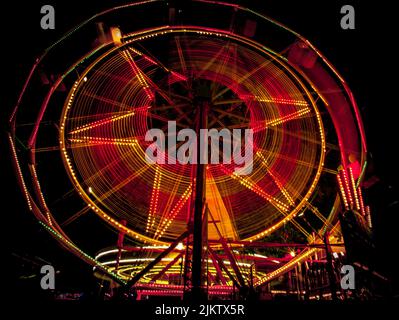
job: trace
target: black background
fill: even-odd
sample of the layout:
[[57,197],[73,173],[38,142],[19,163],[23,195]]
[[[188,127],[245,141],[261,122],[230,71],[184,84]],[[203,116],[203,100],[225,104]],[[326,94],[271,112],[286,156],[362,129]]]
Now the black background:
[[[398,175],[398,136],[399,122],[397,118],[399,82],[397,76],[398,47],[397,24],[399,19],[389,1],[337,1],[333,0],[317,1],[295,1],[279,0],[257,1],[238,1],[234,2],[263,13],[285,24],[311,41],[331,62],[347,81],[358,103],[366,130],[370,164],[367,176],[377,175],[380,179],[379,188],[373,196],[379,204],[378,212],[374,212],[375,232],[383,267],[393,278],[392,282],[397,284],[397,268],[399,213],[397,207],[388,204],[399,200]],[[61,248],[37,223],[27,209],[20,191],[15,181],[13,170],[9,160],[9,153],[4,134],[7,129],[7,119],[29,70],[35,59],[45,48],[78,23],[104,9],[128,1],[79,1],[49,1],[13,1],[2,7],[1,74],[2,78],[1,99],[2,144],[0,155],[2,162],[1,169],[1,208],[3,243],[12,256],[6,256],[6,278],[12,282],[4,288],[17,298],[29,298],[32,294],[45,296],[39,286],[39,277],[32,280],[29,285],[21,284],[19,277],[23,269],[22,262],[15,255],[41,258],[51,263],[60,271],[57,284],[68,290],[91,290],[94,286],[91,268]],[[345,4],[353,5],[356,11],[356,30],[342,30],[340,26],[340,7]],[[56,30],[41,30],[40,25],[40,7],[49,3],[55,7]]]

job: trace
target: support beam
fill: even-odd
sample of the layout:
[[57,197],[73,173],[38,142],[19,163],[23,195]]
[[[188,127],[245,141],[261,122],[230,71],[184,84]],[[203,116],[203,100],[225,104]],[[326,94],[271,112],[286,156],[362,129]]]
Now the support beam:
[[[307,248],[320,248],[324,249],[325,245],[322,243],[305,244],[295,243],[279,243],[252,241],[241,241],[229,240],[230,245],[237,245],[238,249],[240,247],[254,247],[265,248],[284,247]],[[329,244],[330,247],[345,247],[345,243],[335,243],[333,244]],[[220,240],[209,240],[210,245],[211,244],[221,244]]]
[[217,262],[221,268],[228,276],[233,283],[235,287],[240,288],[242,287],[240,285],[224,264],[223,262],[217,255],[209,246],[208,249],[208,250],[211,255]]
[[327,262],[326,266],[329,280],[332,300],[335,301],[338,299],[337,296],[337,291],[336,278],[334,272],[333,261],[330,244],[329,239],[329,234],[327,231],[324,235],[324,239],[326,255]]
[[127,288],[131,288],[133,286],[147,273],[158,263],[166,256],[183,240],[189,235],[189,231],[185,231],[165,250],[162,252],[152,261],[144,268],[138,273],[130,280],[127,282],[126,286]]
[[238,266],[233,254],[232,254],[230,249],[227,244],[226,240],[223,238],[221,238],[220,241],[224,250],[236,275],[241,287],[247,286],[244,279]]
[[163,276],[167,270],[168,270],[182,257],[183,253],[183,252],[179,254],[171,261],[158,273],[151,279],[151,282],[156,282],[159,278]]
[[[205,178],[206,169],[204,164],[198,163],[196,170],[195,193],[193,227],[193,242],[192,265],[192,288],[191,292],[193,301],[197,301],[203,297],[202,287],[204,282],[203,270],[203,215],[205,204],[205,184],[206,176]],[[200,137],[201,131],[199,130],[207,128],[207,120],[209,105],[205,97],[199,96],[201,100],[197,102],[198,113],[197,124],[197,136]],[[197,159],[202,158],[202,152],[208,152],[201,149],[201,144],[197,143]]]
[[241,287],[245,287],[246,285],[243,277],[234,257],[234,256],[231,252],[230,248],[228,246],[226,241],[220,232],[213,217],[211,212],[209,210],[209,215],[211,216],[212,222],[215,226],[216,229],[219,236],[219,241],[222,245],[222,246],[233,269],[236,275],[238,280]]
[[226,281],[224,277],[221,269],[218,262],[217,262],[215,258],[211,253],[211,259],[214,266],[216,270],[217,274],[220,279],[222,283],[222,285],[227,285]]

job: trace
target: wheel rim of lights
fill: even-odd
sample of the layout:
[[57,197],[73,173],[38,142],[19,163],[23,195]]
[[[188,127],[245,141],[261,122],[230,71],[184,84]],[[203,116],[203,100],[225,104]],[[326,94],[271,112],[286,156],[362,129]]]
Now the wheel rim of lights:
[[[191,77],[212,80],[216,77],[230,87],[219,90],[215,96],[229,89],[242,98],[233,102],[244,104],[251,110],[247,127],[254,129],[254,171],[249,177],[235,175],[229,165],[208,165],[207,185],[221,194],[223,203],[228,202],[234,225],[242,225],[251,217],[251,225],[236,229],[225,236],[242,240],[254,240],[266,235],[286,222],[303,208],[313,191],[320,175],[324,160],[325,140],[320,115],[306,87],[288,66],[264,50],[269,60],[259,55],[248,57],[251,51],[238,45],[236,50],[247,58],[239,63],[243,66],[253,60],[254,76],[249,78],[247,69],[238,70],[236,74],[229,74],[238,56],[218,59],[222,64],[214,63],[210,69],[206,54],[220,58],[225,50],[220,49],[220,41],[202,40],[189,52],[172,53],[171,56],[186,55],[184,63],[185,71],[180,61],[172,61],[172,67],[156,61],[136,49],[138,40],[173,34],[175,40],[180,38],[180,33],[235,39],[231,35],[198,28],[175,27],[148,31],[143,35],[131,37],[127,34],[125,45],[113,48],[97,59],[81,76],[73,87],[65,104],[61,119],[60,143],[65,164],[75,185],[87,203],[105,220],[121,230],[155,244],[173,240],[185,230],[190,208],[188,204],[192,191],[193,171],[189,165],[150,165],[145,162],[145,149],[148,145],[143,138],[148,128],[148,118],[167,119],[167,115],[152,114],[152,109],[165,108],[153,102],[156,95],[171,107],[176,105],[166,89],[159,87],[149,75],[161,69],[168,78],[160,81],[169,85],[173,81],[175,86],[186,86],[190,72]],[[142,199],[151,204],[140,213],[136,208]],[[241,219],[239,214],[252,203],[258,204]],[[266,86],[259,85],[262,78],[279,78]],[[225,102],[231,109],[231,102],[216,98],[213,102],[216,107]],[[122,218],[135,228],[124,226],[120,223]],[[275,217],[278,212],[282,217],[269,222],[270,216]],[[297,162],[305,162],[310,167],[298,166]],[[239,186],[230,191],[233,183]],[[161,237],[166,230],[168,237]],[[265,68],[258,67],[263,61]],[[168,190],[177,190],[174,195]],[[206,51],[197,49],[205,46]]]

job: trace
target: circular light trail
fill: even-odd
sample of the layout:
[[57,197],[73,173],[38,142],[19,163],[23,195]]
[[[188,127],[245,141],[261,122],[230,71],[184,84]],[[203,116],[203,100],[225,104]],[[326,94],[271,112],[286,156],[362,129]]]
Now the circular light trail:
[[[218,129],[247,128],[254,130],[253,171],[249,176],[236,176],[232,165],[207,165],[207,200],[213,213],[225,221],[220,225],[225,237],[235,240],[257,239],[268,234],[286,222],[303,208],[315,188],[322,169],[325,149],[325,138],[320,114],[308,89],[298,75],[279,56],[273,55],[253,42],[230,34],[198,28],[176,27],[149,31],[136,37],[127,36],[123,45],[112,49],[101,56],[82,74],[70,93],[61,116],[61,145],[65,162],[74,183],[83,197],[102,218],[142,240],[157,243],[173,240],[185,230],[190,212],[189,200],[192,194],[193,166],[176,164],[151,165],[146,162],[145,150],[149,143],[143,139],[150,128],[165,128],[168,121],[176,121],[181,128],[193,128],[192,115],[193,101],[189,99],[194,81],[207,81],[213,90],[211,113],[209,123]],[[173,44],[166,58],[144,53],[136,48],[156,46],[158,42]],[[120,225],[122,219],[128,221],[127,227]]]

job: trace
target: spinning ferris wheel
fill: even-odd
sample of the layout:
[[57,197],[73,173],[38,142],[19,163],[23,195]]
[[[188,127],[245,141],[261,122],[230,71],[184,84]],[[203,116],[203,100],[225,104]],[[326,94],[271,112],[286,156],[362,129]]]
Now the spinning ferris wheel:
[[[208,285],[209,294],[228,294],[234,286],[243,287],[250,283],[259,286],[288,271],[317,252],[325,233],[332,234],[330,241],[338,241],[340,234],[338,220],[341,202],[336,176],[343,169],[346,178],[356,183],[360,181],[364,169],[366,148],[362,126],[355,101],[345,82],[324,56],[306,39],[276,21],[241,6],[211,1],[197,0],[181,9],[162,1],[145,1],[113,8],[98,14],[75,28],[47,50],[34,66],[10,120],[12,126],[10,140],[20,184],[29,207],[39,221],[63,246],[94,266],[101,275],[148,292],[154,288],[170,295]],[[178,130],[202,128],[222,130],[253,129],[252,171],[247,175],[236,175],[233,164],[218,163],[205,165],[172,163],[151,164],[146,161],[146,150],[151,142],[144,139],[149,129],[166,130],[173,120]],[[287,229],[296,231],[299,249],[288,258],[250,253],[247,248],[267,248],[269,243],[279,241],[283,248]],[[50,66],[58,77],[48,87],[35,112],[28,112],[43,66]],[[362,212],[361,195],[356,190],[353,200]],[[92,31],[96,23],[100,34],[93,46]],[[104,249],[112,244],[115,232],[119,234],[118,246]],[[201,271],[196,279],[195,268]]]

